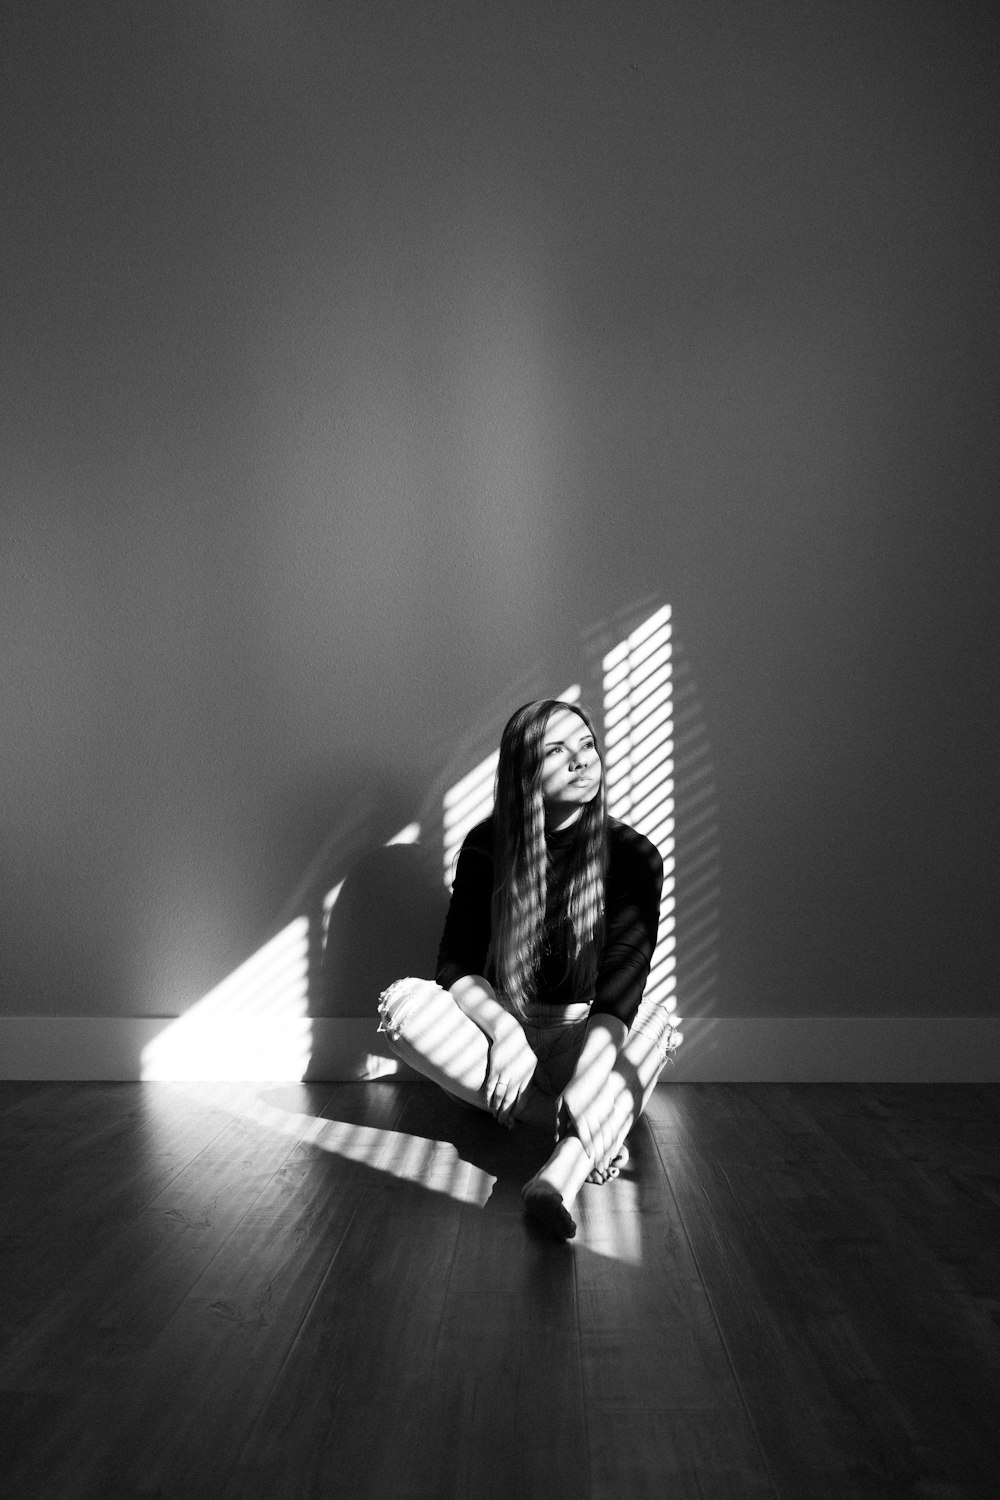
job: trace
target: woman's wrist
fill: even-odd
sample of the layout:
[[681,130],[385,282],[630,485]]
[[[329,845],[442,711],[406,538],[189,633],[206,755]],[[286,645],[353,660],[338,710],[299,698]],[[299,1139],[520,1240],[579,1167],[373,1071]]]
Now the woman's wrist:
[[497,1012],[492,1014],[488,1023],[491,1037],[495,1041],[500,1041],[522,1029],[516,1017],[515,1017],[496,1002]]

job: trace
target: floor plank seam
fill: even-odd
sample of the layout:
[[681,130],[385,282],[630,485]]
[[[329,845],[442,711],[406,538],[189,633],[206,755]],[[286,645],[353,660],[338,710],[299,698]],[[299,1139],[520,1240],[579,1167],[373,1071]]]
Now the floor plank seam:
[[[334,1272],[338,1256],[373,1189],[369,1185],[359,1195],[332,1250],[328,1264],[301,1312],[272,1378],[270,1388],[260,1399],[258,1413],[266,1409],[268,1403],[280,1388],[285,1372],[299,1351],[304,1331]],[[249,1423],[244,1436],[234,1451],[231,1470],[239,1484],[245,1455],[255,1440],[254,1424]],[[300,1135],[292,1139],[288,1152],[267,1182],[270,1183],[285,1164],[292,1152],[304,1142]],[[336,1096],[336,1086],[332,1086],[315,1118],[325,1118],[325,1111],[333,1102]],[[393,1117],[396,1124],[402,1111],[401,1106]],[[231,1489],[227,1486],[222,1495],[228,1495]]]
[[583,1333],[580,1314],[578,1263],[575,1255],[573,1261],[573,1303],[582,1426],[586,1445],[587,1459],[588,1491],[585,1500],[593,1500],[594,1490],[594,1452],[591,1426],[588,1413],[588,1402],[583,1347]]
[[3,1418],[11,1451],[1,1462],[10,1495],[85,1500],[109,1494],[250,1500],[471,1499],[538,1492],[559,1500],[614,1500],[629,1494],[711,1500],[884,1500],[888,1495],[993,1496],[1000,1449],[1000,1160],[996,1151],[1000,1086],[674,1085],[659,1091],[633,1134],[633,1160],[616,1187],[585,1190],[578,1238],[564,1245],[538,1238],[522,1222],[520,1157],[419,1085],[278,1086],[57,1086],[0,1095],[5,1132],[0,1195],[11,1205],[3,1258],[8,1304]]
[[730,1344],[720,1317],[681,1207],[674,1192],[661,1144],[652,1130],[647,1130],[653,1144],[681,1225],[691,1258],[698,1271],[700,1281],[726,1360],[742,1410],[757,1451],[763,1471],[766,1475],[775,1500],[783,1500],[782,1495],[738,1373]]
[[[343,1246],[370,1190],[366,1188],[360,1195],[344,1226],[328,1265],[298,1318],[295,1328],[288,1341],[284,1352],[275,1370],[270,1388],[262,1397],[259,1403],[258,1414],[265,1409],[272,1397],[280,1388],[284,1374],[298,1352],[305,1328],[333,1273],[338,1254]],[[239,1482],[245,1454],[256,1438],[254,1424],[248,1422],[246,1433],[234,1452],[231,1467],[232,1473]],[[223,1493],[230,1493],[227,1488]]]

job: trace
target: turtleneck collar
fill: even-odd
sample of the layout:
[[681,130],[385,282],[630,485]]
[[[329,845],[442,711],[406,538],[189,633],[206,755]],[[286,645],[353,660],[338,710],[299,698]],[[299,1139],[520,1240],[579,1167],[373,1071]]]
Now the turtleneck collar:
[[573,823],[560,830],[546,830],[545,837],[547,847],[552,850],[561,850],[567,848],[573,841],[577,832],[577,823]]

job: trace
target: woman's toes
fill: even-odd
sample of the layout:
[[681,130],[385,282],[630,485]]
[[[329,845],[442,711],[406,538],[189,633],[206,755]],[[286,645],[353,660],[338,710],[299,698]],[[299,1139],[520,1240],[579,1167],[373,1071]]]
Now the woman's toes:
[[629,1159],[629,1152],[627,1146],[622,1145],[609,1164],[607,1168],[601,1169],[596,1168],[587,1176],[586,1181],[592,1184],[601,1185],[618,1177],[622,1168],[626,1165]]

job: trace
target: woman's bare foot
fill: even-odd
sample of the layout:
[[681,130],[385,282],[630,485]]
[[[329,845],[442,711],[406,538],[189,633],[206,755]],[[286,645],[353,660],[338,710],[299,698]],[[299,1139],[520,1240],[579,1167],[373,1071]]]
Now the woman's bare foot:
[[585,1152],[578,1138],[571,1136],[561,1140],[546,1163],[522,1189],[522,1197],[527,1214],[560,1238],[569,1239],[576,1234],[576,1224],[572,1212],[577,1194],[592,1167],[592,1159]]
[[525,1185],[521,1194],[526,1214],[558,1238],[570,1239],[575,1236],[577,1227],[558,1190],[538,1174]]

